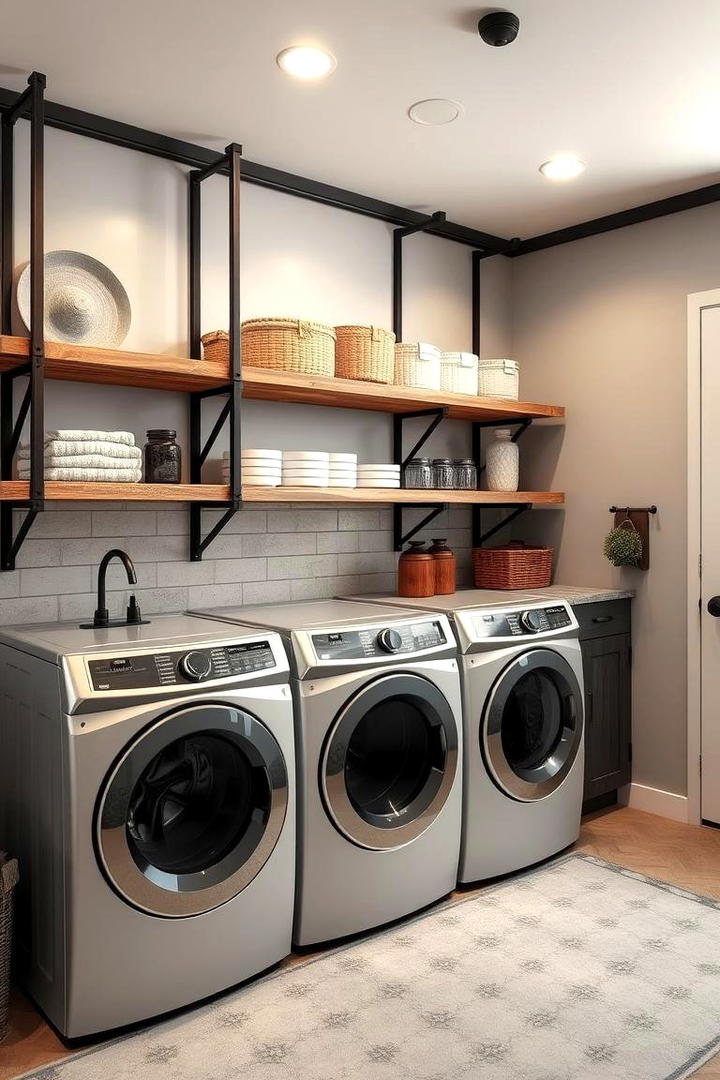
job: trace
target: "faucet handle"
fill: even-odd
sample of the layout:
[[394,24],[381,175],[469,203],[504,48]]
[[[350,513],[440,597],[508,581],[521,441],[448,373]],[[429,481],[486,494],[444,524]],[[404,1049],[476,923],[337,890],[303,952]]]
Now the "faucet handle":
[[104,628],[109,626],[109,612],[107,608],[96,608],[94,615],[92,626],[94,628]]
[[138,625],[142,623],[142,616],[140,608],[137,602],[135,594],[131,594],[128,606],[126,612],[126,618],[127,624],[134,625]]

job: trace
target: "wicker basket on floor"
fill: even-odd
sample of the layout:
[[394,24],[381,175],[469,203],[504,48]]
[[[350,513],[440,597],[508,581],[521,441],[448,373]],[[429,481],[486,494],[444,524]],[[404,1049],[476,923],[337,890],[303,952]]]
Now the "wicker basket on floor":
[[0,851],[0,1043],[6,1036],[8,1031],[10,976],[12,946],[13,898],[13,892],[18,880],[18,862]]
[[[286,318],[247,319],[242,325],[243,363],[250,367],[298,372],[303,374],[332,377],[335,373],[335,330],[330,326],[318,323]],[[224,331],[215,331],[202,336],[205,360],[227,362],[229,355],[229,335]]]
[[495,547],[473,549],[473,565],[474,583],[477,588],[486,589],[509,590],[541,588],[548,587],[551,583],[554,549],[527,545],[520,543],[512,543]]
[[341,378],[382,383],[393,383],[395,370],[395,356],[394,352],[395,336],[393,332],[379,327],[369,326],[336,326],[336,363],[335,374]]

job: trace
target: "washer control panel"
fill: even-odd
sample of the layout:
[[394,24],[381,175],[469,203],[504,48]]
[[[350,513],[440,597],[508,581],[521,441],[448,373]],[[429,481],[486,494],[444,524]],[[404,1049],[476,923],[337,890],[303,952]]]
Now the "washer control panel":
[[547,607],[536,607],[525,610],[517,609],[508,611],[476,612],[473,622],[477,638],[505,638],[540,635],[573,626],[573,620],[566,604],[555,604]]
[[316,658],[321,661],[343,661],[357,659],[385,658],[421,652],[447,644],[447,638],[441,623],[435,619],[403,624],[395,624],[390,627],[377,626],[359,629],[339,629],[327,632],[313,633],[311,638]]
[[88,661],[88,668],[93,689],[97,691],[113,691],[134,690],[230,678],[273,669],[277,664],[269,640],[254,641],[138,655],[134,654]]

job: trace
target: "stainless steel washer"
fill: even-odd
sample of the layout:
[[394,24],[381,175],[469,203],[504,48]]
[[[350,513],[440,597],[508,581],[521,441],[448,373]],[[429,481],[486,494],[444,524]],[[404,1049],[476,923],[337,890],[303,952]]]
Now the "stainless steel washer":
[[63,1035],[77,1037],[123,1025],[191,1003],[241,981],[279,961],[290,950],[294,888],[295,839],[293,718],[288,663],[278,635],[181,616],[158,616],[146,625],[89,631],[58,623],[0,631],[0,683],[4,699],[0,720],[0,833],[23,867],[18,905],[18,947],[20,979]]
[[294,941],[305,945],[350,935],[404,916],[446,895],[455,886],[460,843],[462,739],[460,689],[455,641],[447,617],[421,613],[413,615],[367,605],[313,601],[286,605],[217,609],[206,613],[209,617],[248,622],[279,631],[289,651],[296,710],[299,790],[298,879]]

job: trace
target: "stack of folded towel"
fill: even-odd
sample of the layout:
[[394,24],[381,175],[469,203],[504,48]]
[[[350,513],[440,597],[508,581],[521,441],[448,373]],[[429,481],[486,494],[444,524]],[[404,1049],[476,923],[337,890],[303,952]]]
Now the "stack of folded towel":
[[[132,432],[113,431],[71,430],[47,431],[44,443],[44,478],[49,481],[104,482],[139,482],[142,478],[142,451],[137,447]],[[30,479],[30,449],[27,444],[18,449],[18,475],[20,479]]]

